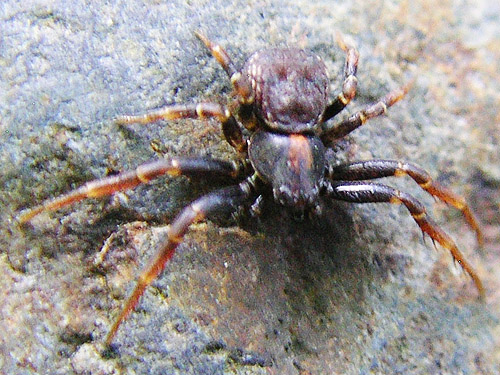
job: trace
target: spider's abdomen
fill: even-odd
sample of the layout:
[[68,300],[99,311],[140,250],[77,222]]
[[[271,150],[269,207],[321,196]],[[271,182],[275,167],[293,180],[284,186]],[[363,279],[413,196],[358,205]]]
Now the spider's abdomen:
[[329,81],[326,67],[321,58],[310,52],[294,48],[272,48],[256,52],[248,60],[243,69],[250,79],[255,99],[255,109],[257,117],[269,128],[280,132],[291,133],[313,132],[316,128],[320,117],[328,102]]
[[262,178],[272,186],[275,199],[285,205],[300,209],[314,206],[317,202],[319,191],[325,172],[325,149],[319,137],[299,134],[279,134],[262,131],[257,131],[251,138],[249,146],[249,158],[254,168]]

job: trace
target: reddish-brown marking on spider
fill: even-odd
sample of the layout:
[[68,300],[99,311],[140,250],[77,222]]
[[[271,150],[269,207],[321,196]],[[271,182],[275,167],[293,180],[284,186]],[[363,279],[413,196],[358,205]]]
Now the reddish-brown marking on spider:
[[302,135],[292,134],[290,136],[290,145],[289,152],[290,168],[297,174],[299,174],[301,170],[310,170],[312,165],[313,159],[312,151],[310,147],[310,143],[308,142],[307,138]]
[[[359,58],[358,51],[338,37],[339,46],[347,53],[342,88],[330,101],[329,80],[326,68],[321,58],[310,52],[294,48],[271,48],[257,51],[250,57],[241,70],[237,69],[224,49],[198,32],[197,37],[203,42],[229,76],[234,89],[234,102],[227,106],[211,102],[172,105],[140,115],[117,117],[116,123],[122,125],[135,123],[146,124],[162,120],[209,117],[220,121],[225,140],[238,151],[239,161],[233,162],[197,157],[182,157],[153,161],[139,166],[135,170],[89,182],[76,190],[50,200],[20,214],[17,220],[23,224],[42,212],[55,210],[87,198],[103,196],[126,190],[164,175],[192,175],[209,174],[234,178],[234,185],[220,189],[201,197],[182,210],[170,225],[167,237],[138,278],[137,285],[113,324],[105,340],[107,346],[111,343],[121,324],[134,309],[146,289],[161,272],[192,224],[215,212],[236,210],[241,206],[247,206],[268,196],[267,192],[272,192],[275,200],[291,209],[303,212],[320,212],[320,196],[355,203],[379,202],[404,205],[422,231],[450,252],[453,258],[472,278],[481,296],[485,294],[480,278],[452,240],[429,216],[424,206],[411,195],[385,185],[365,181],[385,177],[409,176],[428,193],[461,211],[469,225],[476,233],[479,244],[483,242],[479,223],[464,199],[434,181],[427,172],[415,165],[403,161],[389,160],[371,160],[330,166],[325,159],[326,148],[333,142],[360,127],[369,119],[383,114],[407,93],[409,85],[396,89],[348,118],[335,124],[326,124],[334,117],[355,97],[357,83],[356,75]],[[244,127],[250,135],[245,136]]]

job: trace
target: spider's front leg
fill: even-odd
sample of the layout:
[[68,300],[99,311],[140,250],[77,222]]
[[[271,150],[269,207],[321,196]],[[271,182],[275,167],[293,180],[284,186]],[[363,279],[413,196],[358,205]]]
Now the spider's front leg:
[[177,176],[182,174],[186,175],[207,174],[237,178],[240,172],[240,166],[237,164],[213,159],[203,158],[172,158],[170,159],[163,159],[146,163],[139,166],[134,170],[121,173],[117,175],[107,177],[91,181],[76,189],[65,194],[46,201],[38,206],[23,212],[17,217],[17,221],[22,224],[30,220],[37,215],[46,211],[53,211],[88,198],[96,198],[106,196],[118,192],[134,188],[140,184],[146,183],[155,178],[165,175]]
[[454,260],[458,262],[464,271],[468,273],[473,280],[482,299],[485,293],[484,288],[480,279],[476,272],[462,254],[454,242],[428,215],[425,208],[420,202],[410,195],[382,184],[368,183],[360,181],[335,181],[326,183],[326,190],[328,195],[335,199],[355,203],[381,203],[404,204],[422,231],[430,236],[432,240],[437,242],[451,253]]
[[335,180],[344,180],[355,181],[380,178],[393,176],[398,177],[407,175],[413,179],[423,189],[433,196],[461,211],[469,225],[475,232],[479,245],[482,246],[484,241],[479,222],[468,205],[465,199],[432,179],[430,175],[423,169],[413,164],[405,162],[393,160],[370,160],[341,165],[331,168],[329,172],[330,179]]
[[137,284],[131,295],[115,321],[106,338],[105,344],[109,346],[115,335],[120,325],[135,307],[145,290],[163,270],[167,261],[172,257],[177,247],[182,241],[185,234],[191,224],[201,221],[208,215],[222,211],[230,211],[234,212],[241,205],[250,201],[256,194],[253,182],[251,178],[246,180],[238,185],[225,188],[206,195],[198,199],[182,210],[170,226],[167,233],[167,237],[138,278]]

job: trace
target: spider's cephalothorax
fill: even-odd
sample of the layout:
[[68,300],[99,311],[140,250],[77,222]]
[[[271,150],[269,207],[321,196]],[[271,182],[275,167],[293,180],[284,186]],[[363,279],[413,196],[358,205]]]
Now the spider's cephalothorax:
[[316,208],[318,203],[317,199],[324,180],[325,170],[325,149],[319,137],[300,134],[282,134],[263,131],[257,131],[251,136],[249,144],[249,158],[259,177],[272,186],[273,194],[276,200],[282,204],[293,208],[298,211],[303,211],[308,208]]
[[[341,111],[355,95],[357,84],[356,73],[359,53],[339,39],[340,46],[347,53],[342,89],[330,102],[329,95],[329,81],[325,65],[319,57],[309,52],[296,48],[266,49],[254,53],[239,71],[224,50],[201,34],[196,33],[231,78],[236,104],[228,107],[214,102],[169,106],[138,116],[122,116],[116,119],[117,124],[149,123],[161,120],[211,117],[220,121],[225,140],[236,149],[244,162],[238,163],[201,157],[161,159],[141,165],[134,170],[92,181],[73,191],[45,202],[20,214],[17,221],[24,223],[44,211],[54,210],[90,197],[100,197],[129,189],[163,175],[178,175],[209,174],[233,178],[237,184],[220,189],[201,197],[182,210],[170,225],[167,238],[138,278],[137,285],[108,333],[105,344],[110,344],[120,325],[135,307],[143,292],[162,271],[192,223],[202,220],[209,214],[221,211],[235,210],[261,200],[266,189],[271,189],[276,200],[282,204],[300,211],[319,207],[319,196],[356,203],[381,202],[404,205],[422,231],[450,252],[452,256],[472,278],[481,296],[485,294],[480,278],[449,236],[431,219],[423,205],[410,195],[386,185],[365,181],[385,177],[407,175],[433,196],[462,211],[468,223],[476,233],[479,243],[483,242],[478,222],[464,199],[431,179],[427,172],[413,164],[394,160],[371,160],[332,166],[327,163],[325,156],[326,149],[334,141],[341,138],[362,125],[369,119],[382,114],[407,93],[408,86],[392,91],[378,101],[344,120],[332,125],[326,123]],[[243,127],[250,133],[249,139],[244,135]],[[229,108],[236,111],[233,116]]]

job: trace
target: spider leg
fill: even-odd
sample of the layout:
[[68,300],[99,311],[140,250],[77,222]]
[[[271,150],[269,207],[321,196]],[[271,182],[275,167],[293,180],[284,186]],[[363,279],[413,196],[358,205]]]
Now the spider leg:
[[345,120],[324,131],[324,132],[321,136],[322,141],[326,144],[330,143],[345,136],[362,125],[368,120],[386,113],[387,109],[403,98],[407,93],[413,82],[407,85],[390,92],[377,102],[354,114]]
[[478,220],[468,205],[465,199],[432,179],[430,175],[423,169],[413,164],[401,161],[391,160],[369,160],[336,166],[330,169],[329,176],[332,180],[347,180],[351,181],[373,179],[394,176],[398,177],[407,175],[413,179],[419,186],[433,196],[452,206],[461,211],[470,227],[475,231],[478,242],[481,247],[484,243],[482,232]]
[[156,278],[163,270],[167,261],[172,257],[177,247],[182,241],[185,234],[191,224],[201,221],[208,215],[216,212],[225,211],[235,211],[237,207],[247,202],[255,196],[252,180],[248,179],[237,185],[228,187],[208,194],[196,200],[181,211],[169,227],[166,238],[148,264],[138,277],[137,285],[128,299],[117,318],[115,320],[105,340],[105,344],[109,346],[115,335],[120,325],[135,307],[146,289]]
[[247,148],[247,143],[243,137],[243,134],[236,120],[226,107],[217,103],[199,103],[197,104],[175,104],[171,105],[139,115],[133,116],[119,116],[115,119],[115,123],[119,125],[134,124],[140,124],[144,125],[161,120],[174,120],[186,118],[201,119],[209,117],[215,118],[221,122],[222,126],[222,131],[227,142],[239,152],[245,152]]
[[214,175],[226,176],[235,178],[239,175],[240,167],[238,164],[213,159],[203,158],[172,158],[148,162],[139,166],[134,171],[128,171],[112,176],[90,181],[78,188],[65,194],[46,201],[38,206],[23,212],[17,217],[17,221],[22,224],[30,220],[37,215],[46,211],[53,211],[88,198],[96,198],[110,195],[116,192],[128,190],[133,188],[140,184],[146,183],[155,178],[165,175],[177,176],[183,174],[189,174],[193,175],[207,173]]
[[246,75],[242,75],[236,68],[228,54],[221,46],[210,41],[206,36],[199,32],[195,32],[195,34],[205,45],[209,50],[213,56],[223,68],[230,78],[232,84],[239,98],[240,105],[248,105],[252,104],[254,99],[250,81]]
[[426,212],[425,208],[420,202],[410,195],[385,185],[358,181],[335,181],[333,182],[326,182],[326,189],[328,195],[337,200],[341,200],[354,203],[381,203],[404,204],[422,231],[430,236],[432,240],[437,242],[451,253],[454,260],[458,262],[464,271],[468,273],[473,280],[482,299],[484,296],[484,288],[480,279],[476,272],[462,254],[454,242],[429,216]]
[[337,42],[341,48],[346,54],[346,59],[344,69],[344,77],[342,91],[325,109],[321,117],[321,122],[325,122],[332,118],[345,108],[349,102],[353,99],[356,93],[357,85],[358,81],[356,75],[359,58],[359,53],[356,48],[347,45],[344,41],[340,33],[337,36]]

